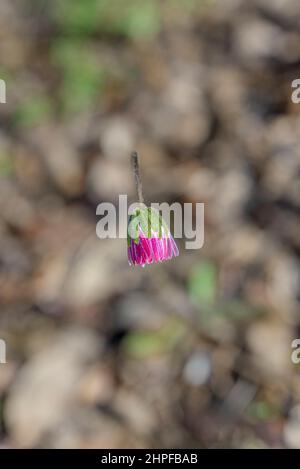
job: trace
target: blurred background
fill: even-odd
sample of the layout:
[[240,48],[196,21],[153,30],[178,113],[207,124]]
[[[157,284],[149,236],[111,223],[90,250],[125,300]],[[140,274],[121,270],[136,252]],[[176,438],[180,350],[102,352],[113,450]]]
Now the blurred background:
[[[300,212],[300,105],[291,103],[291,82],[300,76],[300,2],[296,0],[77,0],[2,0],[0,4],[0,78],[7,82],[6,104],[0,104],[0,338],[7,342],[7,364],[0,364],[0,444],[2,448],[203,448],[226,447],[241,448],[300,447],[300,366],[291,362],[291,341],[300,337],[299,300]],[[101,201],[117,203],[119,194],[128,194],[129,202],[135,201],[135,189],[128,156],[133,149],[140,153],[146,202],[205,202],[205,244],[201,250],[187,250],[179,239],[180,257],[168,262],[143,268],[127,266],[126,240],[101,240],[96,237],[96,207]]]

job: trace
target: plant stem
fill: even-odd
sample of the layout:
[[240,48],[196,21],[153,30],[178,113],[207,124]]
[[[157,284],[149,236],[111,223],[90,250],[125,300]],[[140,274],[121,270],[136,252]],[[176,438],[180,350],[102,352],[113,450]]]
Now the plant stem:
[[142,185],[140,173],[139,164],[139,160],[138,153],[136,152],[132,152],[131,157],[133,170],[135,178],[136,187],[137,191],[138,199],[140,203],[144,203],[144,199],[142,191]]

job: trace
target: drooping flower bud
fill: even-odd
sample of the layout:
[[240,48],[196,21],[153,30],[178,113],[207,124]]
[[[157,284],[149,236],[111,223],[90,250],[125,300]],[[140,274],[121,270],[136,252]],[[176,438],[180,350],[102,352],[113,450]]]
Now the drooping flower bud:
[[155,209],[146,207],[144,204],[140,204],[130,216],[128,227],[128,259],[130,265],[142,265],[165,261],[179,255],[179,251],[167,225],[160,215]]

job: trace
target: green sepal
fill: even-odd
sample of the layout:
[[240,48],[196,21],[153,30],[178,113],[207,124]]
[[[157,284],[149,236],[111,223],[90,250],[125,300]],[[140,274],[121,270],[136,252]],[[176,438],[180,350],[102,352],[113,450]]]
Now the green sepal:
[[141,228],[146,237],[151,238],[153,231],[157,233],[159,237],[162,237],[162,229],[164,229],[165,233],[169,235],[169,229],[167,225],[161,216],[158,211],[150,207],[139,207],[129,216],[128,229],[130,224],[135,231],[135,235],[131,236],[128,231],[127,236],[128,247],[133,239],[137,245],[139,241],[139,227]]

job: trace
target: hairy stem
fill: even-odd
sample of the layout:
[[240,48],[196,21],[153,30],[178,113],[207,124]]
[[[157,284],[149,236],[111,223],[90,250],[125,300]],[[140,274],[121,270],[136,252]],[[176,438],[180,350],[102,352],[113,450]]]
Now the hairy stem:
[[131,157],[133,170],[135,178],[136,187],[137,191],[138,199],[140,203],[144,203],[144,199],[142,189],[142,185],[140,173],[139,164],[139,160],[138,153],[136,152],[132,152]]

